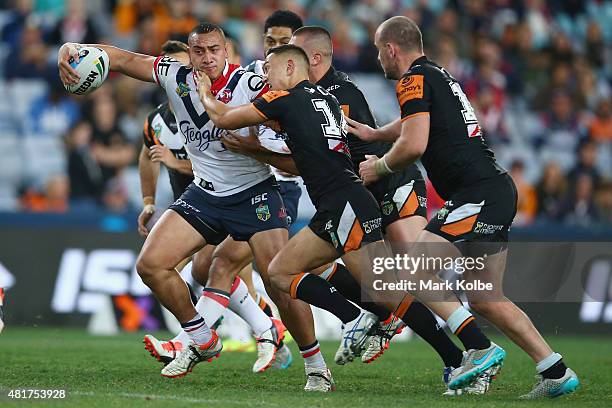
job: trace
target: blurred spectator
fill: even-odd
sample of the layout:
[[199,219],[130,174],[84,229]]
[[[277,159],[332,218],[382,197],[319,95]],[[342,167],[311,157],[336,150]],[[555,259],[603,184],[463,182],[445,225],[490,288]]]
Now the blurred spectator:
[[121,0],[116,2],[114,13],[114,20],[116,24],[116,29],[119,34],[124,35],[132,33],[144,18],[150,16],[161,16],[167,13],[162,0]]
[[66,0],[66,15],[57,23],[48,36],[48,43],[53,44],[62,44],[66,42],[72,42],[88,44],[94,44],[99,43],[99,37],[91,19],[87,15],[87,5],[85,1],[79,0]]
[[578,160],[575,167],[570,172],[568,175],[568,179],[570,183],[570,187],[573,189],[580,175],[585,174],[589,175],[593,183],[595,189],[599,186],[601,179],[599,172],[595,166],[597,159],[597,144],[587,139],[581,143],[578,149]]
[[557,219],[561,211],[561,206],[567,190],[567,183],[559,163],[551,162],[544,167],[543,174],[536,188],[537,206],[537,217],[550,221]]
[[93,133],[92,126],[86,121],[78,122],[68,135],[66,142],[68,150],[68,171],[70,186],[70,191],[71,207],[77,210],[83,208],[95,208],[97,201],[101,196],[104,183],[101,170],[100,165],[94,157],[92,153],[92,141]]
[[42,37],[42,31],[40,27],[33,23],[29,23],[23,30],[19,41],[19,45],[15,48],[8,55],[5,62],[5,74],[7,79],[20,78],[50,78],[57,77],[57,68],[48,63],[48,51]]
[[40,193],[33,188],[28,189],[21,198],[21,206],[22,210],[32,212],[49,212],[62,213],[68,211],[68,203],[70,187],[68,178],[64,174],[52,176],[46,181],[45,186],[44,193]]
[[523,161],[514,161],[511,167],[510,174],[516,186],[518,195],[517,208],[517,213],[514,220],[514,224],[519,225],[528,225],[532,223],[535,217],[537,209],[537,195],[532,185],[525,180],[524,175],[525,167]]
[[2,36],[1,37],[3,42],[7,43],[11,51],[15,51],[19,46],[23,31],[26,25],[27,20],[31,17],[31,13],[33,8],[33,0],[14,0],[9,2],[9,5],[13,4],[12,8],[7,10],[6,21],[1,31]]
[[72,126],[76,123],[80,116],[80,110],[78,105],[75,101],[66,91],[57,77],[50,82],[49,90],[46,95],[33,102],[29,113],[29,117],[25,125],[25,129],[28,134],[34,136],[59,137],[68,133]]
[[605,141],[612,142],[612,111],[610,99],[601,99],[597,105],[594,118],[593,118],[588,126],[588,133],[591,138],[596,141]]
[[606,181],[597,190],[595,199],[598,210],[601,217],[601,221],[612,224],[612,181]]
[[590,21],[587,28],[586,41],[586,56],[590,63],[598,68],[602,68],[604,64],[605,46],[601,27],[594,21]]
[[543,114],[541,119],[544,132],[540,141],[543,146],[558,152],[574,154],[572,153],[576,148],[580,138],[583,134],[583,130],[581,129],[578,115],[574,109],[572,101],[569,95],[564,90],[558,90],[552,97],[551,105],[549,110]]
[[92,157],[99,163],[105,185],[107,181],[119,175],[120,171],[132,162],[135,157],[135,147],[129,143],[125,136],[119,129],[118,125],[117,108],[112,98],[105,94],[100,94],[100,97],[95,98],[93,101],[92,117],[93,131],[91,150]]
[[583,173],[578,176],[575,187],[571,194],[566,200],[561,211],[561,220],[567,224],[571,225],[588,226],[595,224],[599,221],[599,214],[594,201],[594,187],[592,178],[588,173]]
[[192,3],[188,0],[166,0],[165,4],[168,12],[163,14],[158,14],[155,20],[155,24],[157,28],[157,41],[160,47],[166,40],[177,40],[186,42],[188,35],[191,31],[199,22],[194,16],[192,10]]
[[103,203],[106,210],[118,214],[122,214],[134,209],[130,207],[129,199],[126,188],[122,180],[118,177],[108,180],[103,196]]

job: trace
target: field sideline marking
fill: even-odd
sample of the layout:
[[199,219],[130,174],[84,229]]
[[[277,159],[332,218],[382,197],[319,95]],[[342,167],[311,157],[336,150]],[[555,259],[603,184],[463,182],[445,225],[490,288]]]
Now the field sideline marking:
[[123,392],[117,393],[102,393],[87,391],[71,391],[67,390],[67,396],[73,395],[91,397],[112,397],[135,398],[162,400],[170,400],[197,403],[226,403],[241,404],[249,406],[277,406],[279,405],[265,401],[260,403],[251,401],[244,401],[212,399],[197,398],[168,395],[147,394],[137,393],[127,393]]

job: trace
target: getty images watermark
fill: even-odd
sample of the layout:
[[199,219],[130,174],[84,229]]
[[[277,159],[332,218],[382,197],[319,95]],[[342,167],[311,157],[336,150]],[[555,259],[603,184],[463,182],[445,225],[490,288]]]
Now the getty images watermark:
[[[410,256],[406,254],[398,254],[393,257],[374,257],[372,264],[372,270],[375,275],[382,275],[386,273],[392,273],[397,277],[409,275],[416,278],[415,280],[409,279],[400,279],[393,281],[387,281],[383,279],[376,279],[372,282],[372,286],[375,291],[490,291],[494,290],[493,283],[477,279],[463,279],[464,273],[477,273],[485,270],[485,263],[488,255],[476,257],[443,257],[427,256],[423,253],[419,256]],[[436,280],[416,276],[417,272],[428,273],[427,271],[434,272],[449,272],[454,275],[454,279]]]

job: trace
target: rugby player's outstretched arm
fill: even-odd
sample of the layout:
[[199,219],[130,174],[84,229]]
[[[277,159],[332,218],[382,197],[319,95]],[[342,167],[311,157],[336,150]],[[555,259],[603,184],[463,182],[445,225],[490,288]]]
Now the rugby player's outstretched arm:
[[381,141],[393,142],[400,136],[402,125],[400,118],[379,128],[374,128],[356,121],[346,116],[347,125],[348,123],[347,132],[353,134],[366,142]]
[[[109,57],[110,69],[139,80],[150,82],[154,82],[152,74],[156,57],[132,52],[108,45],[97,44],[87,45],[105,50]],[[60,77],[65,84],[74,84],[78,83],[79,78],[78,74],[69,64],[70,57],[74,57],[78,62],[78,49],[84,45],[73,43],[65,43],[60,49],[58,55],[58,65],[60,72]]]

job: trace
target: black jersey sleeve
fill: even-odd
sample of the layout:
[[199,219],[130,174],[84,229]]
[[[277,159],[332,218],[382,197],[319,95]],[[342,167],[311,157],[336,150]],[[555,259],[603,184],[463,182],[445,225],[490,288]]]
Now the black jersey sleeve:
[[414,115],[422,113],[426,113],[430,111],[431,103],[431,89],[427,82],[423,73],[419,72],[414,73],[410,72],[400,79],[396,86],[396,93],[399,105],[401,109],[401,115],[402,121]]
[[279,118],[287,108],[287,103],[289,99],[290,92],[285,90],[281,90],[279,91],[269,91],[253,101],[253,105],[258,112],[266,119],[274,120]]

